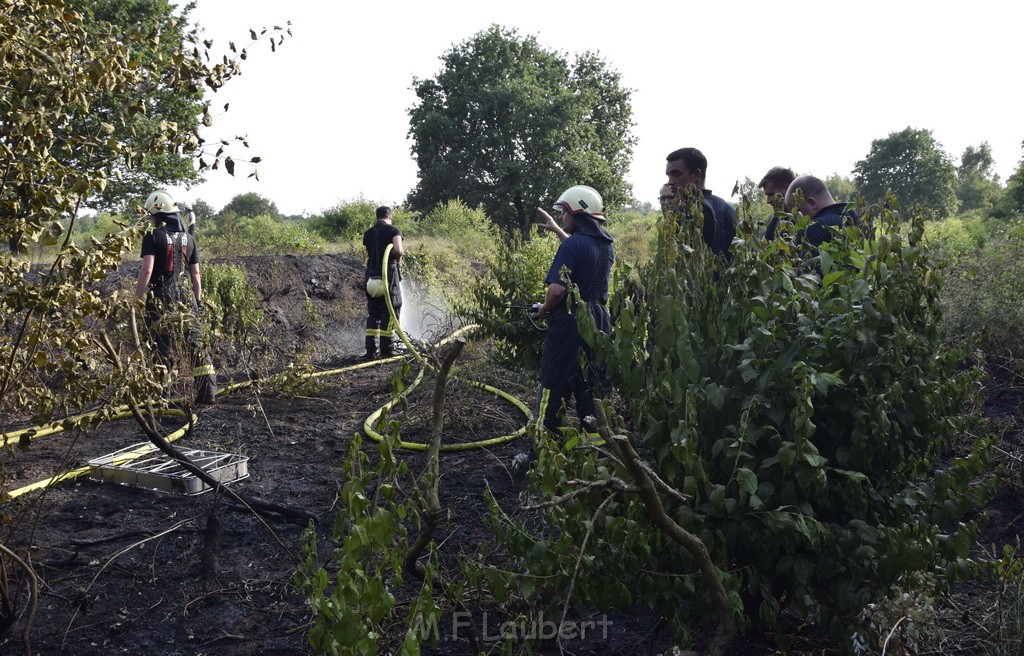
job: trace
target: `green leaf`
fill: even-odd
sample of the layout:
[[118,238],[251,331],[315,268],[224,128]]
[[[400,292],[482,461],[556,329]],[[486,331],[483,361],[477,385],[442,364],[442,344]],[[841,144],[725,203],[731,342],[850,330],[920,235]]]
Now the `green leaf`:
[[758,488],[758,482],[756,474],[752,471],[744,467],[740,467],[737,471],[736,477],[740,490],[748,494],[754,494]]
[[782,444],[778,451],[777,456],[783,471],[790,471],[795,463],[796,457],[796,446],[790,442]]

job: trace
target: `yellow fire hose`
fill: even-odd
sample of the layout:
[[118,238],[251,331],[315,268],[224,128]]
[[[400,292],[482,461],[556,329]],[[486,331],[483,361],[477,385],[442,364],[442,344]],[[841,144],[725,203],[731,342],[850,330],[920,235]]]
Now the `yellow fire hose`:
[[[81,467],[38,482],[9,491],[0,496],[0,503],[5,503],[30,492],[43,489],[61,482],[81,477],[90,473],[92,467]],[[147,448],[140,448],[120,455],[115,464],[123,464],[152,451]],[[198,417],[193,413],[190,422],[165,438],[168,442],[172,442],[184,436],[190,426],[198,422]],[[158,414],[185,417],[189,416],[183,411],[176,409],[166,409],[157,411]],[[131,416],[131,412],[120,412],[110,419],[122,418]],[[4,434],[5,445],[8,440],[13,440],[13,434]],[[51,434],[64,429],[63,428],[51,431],[45,434]],[[87,414],[76,416],[80,418],[88,416]],[[39,437],[38,433],[32,437]],[[26,431],[18,431],[19,434]]]
[[[526,424],[514,433],[479,441],[442,445],[440,450],[448,452],[462,451],[496,445],[510,441],[524,434],[527,426],[533,419],[533,414],[527,406],[510,394],[492,386],[468,379],[468,384],[489,392],[509,402],[521,411],[526,419]],[[43,425],[0,434],[0,449],[25,438],[33,439],[50,435],[87,423],[103,411],[95,411],[69,417]],[[390,319],[407,350],[422,366],[413,382],[403,394],[408,394],[420,384],[427,369],[433,367],[415,348],[399,324],[389,293],[385,292],[385,297]],[[44,489],[52,485],[86,475],[90,472],[91,467],[82,467],[58,475],[5,493],[0,497],[1,504],[33,491]],[[312,378],[330,376],[401,360],[405,355],[396,355],[391,357],[330,370],[316,372],[306,375]],[[372,427],[382,415],[399,402],[400,397],[395,397],[370,415],[364,422],[364,433],[380,443],[384,438]],[[126,405],[113,409],[112,414],[101,421],[109,421],[128,417],[132,414]],[[191,425],[198,423],[198,416],[193,414],[190,422],[166,438],[169,443],[183,436]],[[423,451],[430,447],[426,443],[399,441],[396,446],[403,449]],[[226,394],[252,385],[252,380],[231,383],[222,388],[221,393]],[[459,329],[440,342],[439,346],[475,329],[475,324]],[[385,250],[382,268],[382,281],[388,290],[387,260],[392,248],[390,244]],[[185,411],[174,409],[165,409],[160,414],[187,417]],[[118,465],[142,455],[142,451],[126,453]]]
[[[510,402],[526,416],[526,425],[511,434],[479,441],[451,444],[442,444],[440,450],[446,452],[462,451],[496,445],[510,441],[524,434],[527,426],[533,419],[533,414],[523,403],[511,395],[492,386],[467,379],[469,384],[494,394]],[[402,329],[394,310],[388,282],[388,259],[393,246],[389,243],[384,252],[381,269],[383,286],[385,290],[384,296],[389,315],[389,319],[408,351],[421,364],[421,369],[411,385],[403,394],[408,394],[422,381],[425,370],[433,367],[415,348]],[[384,439],[373,427],[382,415],[398,403],[401,397],[396,397],[370,415],[364,423],[363,432],[373,440],[380,442]],[[423,451],[429,449],[429,444],[399,440],[397,446],[404,449]],[[459,329],[438,344],[442,345],[478,327],[471,325]]]

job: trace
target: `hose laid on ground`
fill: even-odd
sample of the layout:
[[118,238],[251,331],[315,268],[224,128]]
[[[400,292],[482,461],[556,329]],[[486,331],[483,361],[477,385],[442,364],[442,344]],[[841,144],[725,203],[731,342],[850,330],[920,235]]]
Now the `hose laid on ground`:
[[[364,422],[363,432],[372,439],[381,443],[385,438],[372,427],[380,417],[420,384],[427,368],[434,368],[416,349],[402,329],[395,312],[391,298],[388,276],[388,260],[394,244],[389,244],[384,251],[381,268],[382,280],[385,291],[384,297],[389,314],[389,323],[395,326],[396,331],[409,352],[421,365],[421,369],[411,385],[401,395],[394,398],[370,415]],[[525,434],[526,427],[533,419],[533,413],[523,403],[508,393],[486,384],[471,380],[465,380],[468,384],[496,395],[508,401],[520,410],[526,416],[526,425],[513,433],[489,439],[455,444],[442,444],[439,449],[444,452],[462,451],[502,444]],[[430,444],[400,440],[395,445],[404,449],[426,451]],[[461,328],[437,344],[440,346],[479,327],[473,324]]]
[[[0,496],[0,503],[5,503],[30,492],[43,489],[61,482],[78,478],[89,474],[92,467],[81,467],[7,492]],[[189,422],[176,431],[165,438],[167,442],[172,442],[184,436],[190,428],[198,422],[198,415],[192,414]],[[115,464],[123,464],[143,455],[153,453],[147,446],[120,455]],[[171,408],[153,411],[157,414],[175,416],[190,417],[185,411]],[[120,412],[110,419],[116,419],[131,416],[131,412]],[[4,441],[13,440],[14,433],[3,434]],[[86,413],[75,418],[82,418],[94,415],[99,413]],[[56,429],[44,434],[51,434],[64,429]],[[31,437],[42,436],[37,433]],[[18,431],[19,434],[26,431]]]
[[[442,445],[441,450],[447,452],[462,451],[505,443],[523,435],[534,416],[529,408],[518,399],[504,391],[489,385],[472,380],[465,380],[468,384],[491,393],[509,402],[521,411],[526,418],[526,424],[512,434],[471,442]],[[0,449],[25,437],[33,439],[54,434],[86,423],[105,411],[101,410],[72,416],[40,426],[31,427],[0,434]],[[389,293],[385,293],[385,297],[390,319],[408,351],[421,365],[420,371],[412,383],[402,394],[407,395],[422,382],[426,370],[435,368],[416,349],[399,324]],[[57,483],[81,477],[90,473],[91,467],[82,467],[7,492],[0,496],[1,504],[30,492],[43,489]],[[403,354],[335,369],[304,374],[311,378],[325,377],[396,361],[403,359]],[[364,423],[364,431],[371,439],[380,442],[385,438],[372,428],[381,416],[399,402],[402,397],[397,396],[371,414]],[[183,436],[191,426],[198,423],[198,416],[192,414],[190,422],[166,438],[169,443]],[[109,421],[128,417],[132,414],[127,406],[119,406],[110,415],[98,421]],[[395,446],[403,449],[424,451],[430,447],[427,443],[400,441]],[[228,384],[222,388],[221,393],[225,394],[253,385],[252,379]],[[458,329],[438,344],[440,346],[477,328],[475,324]],[[382,268],[382,282],[388,290],[387,261],[393,246],[389,244],[384,253]],[[185,411],[174,409],[164,409],[157,414],[187,417]],[[128,452],[119,464],[130,461],[134,452]]]

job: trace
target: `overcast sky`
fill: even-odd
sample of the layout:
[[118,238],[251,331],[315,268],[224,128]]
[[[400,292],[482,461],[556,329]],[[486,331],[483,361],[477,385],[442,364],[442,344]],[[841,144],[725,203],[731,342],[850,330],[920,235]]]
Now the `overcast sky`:
[[637,143],[628,179],[638,200],[655,202],[664,177],[665,154],[684,145],[698,147],[709,159],[707,187],[727,198],[734,184],[748,177],[757,181],[770,166],[785,164],[799,173],[851,175],[854,164],[869,152],[872,141],[906,128],[928,129],[957,163],[965,147],[989,142],[1002,181],[1020,164],[1024,137],[1024,95],[1020,82],[1024,51],[1024,4],[979,0],[969,3],[863,0],[859,2],[708,1],[585,3],[554,0],[335,2],[323,0],[200,0],[192,18],[215,43],[214,52],[225,52],[228,40],[247,44],[249,30],[291,21],[293,34],[273,54],[265,41],[252,48],[241,76],[213,96],[215,110],[230,102],[230,111],[216,117],[208,139],[244,134],[261,161],[258,183],[240,165],[233,180],[223,171],[210,173],[205,184],[176,194],[185,203],[201,198],[218,210],[236,194],[253,191],[273,201],[286,214],[314,213],[359,196],[383,204],[400,203],[418,180],[408,138],[408,108],[413,105],[412,80],[436,76],[443,52],[495,23],[536,36],[543,47],[573,55],[586,50],[598,52],[631,90]]

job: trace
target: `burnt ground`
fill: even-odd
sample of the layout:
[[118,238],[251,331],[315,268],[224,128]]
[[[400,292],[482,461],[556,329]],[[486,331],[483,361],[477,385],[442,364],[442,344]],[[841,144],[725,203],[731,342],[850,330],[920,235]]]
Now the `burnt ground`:
[[[39,577],[39,599],[30,637],[34,654],[257,655],[313,654],[307,640],[310,618],[307,602],[292,586],[306,520],[278,518],[266,522],[224,497],[211,494],[185,496],[81,478],[48,488],[43,497],[0,506],[10,523],[0,534],[6,547],[28,554]],[[267,333],[282,364],[299,352],[330,373],[281,394],[264,385],[247,386],[222,396],[216,405],[201,409],[199,421],[177,446],[244,455],[249,477],[231,485],[236,492],[300,509],[314,518],[321,561],[332,552],[330,534],[338,507],[344,453],[368,415],[391,398],[395,362],[360,368],[362,304],[361,265],[350,257],[322,256],[238,260],[258,286],[264,309],[272,324]],[[521,437],[509,443],[442,455],[440,497],[447,514],[436,536],[443,570],[451,572],[491,537],[482,523],[484,487],[488,485],[507,513],[516,513],[525,482],[507,468],[511,457],[528,447]],[[981,542],[1013,543],[1024,531],[1020,457],[1024,450],[1020,421],[1024,391],[1019,378],[1003,367],[988,386],[986,411],[1001,434],[1007,483],[989,510],[992,519]],[[104,424],[86,434],[63,433],[35,440],[31,449],[4,461],[14,489],[146,439],[131,418]],[[510,433],[523,423],[520,413],[503,400],[456,382],[448,397],[454,419],[446,423],[445,442],[482,440]],[[608,616],[609,629],[565,645],[571,654],[662,654],[671,644],[656,612],[640,609]],[[788,654],[835,654],[819,629],[788,616],[781,630],[792,639]],[[424,397],[413,397],[403,427],[402,439],[421,440],[429,433],[429,406]],[[447,619],[437,647],[424,646],[425,654],[469,654],[470,646]],[[752,635],[739,639],[730,654],[779,654],[773,635]],[[495,374],[491,382],[531,405],[533,383]],[[205,528],[211,513],[220,521],[220,545],[215,556]],[[19,634],[0,637],[0,654],[22,653]],[[380,653],[397,652],[402,633],[397,628],[380,641]],[[421,452],[401,451],[412,472],[421,471],[426,459]],[[472,345],[462,358],[483,359],[483,345]],[[181,427],[181,419],[165,418],[167,433]],[[366,439],[362,449],[375,460],[375,443]],[[398,593],[399,617],[403,617],[403,589]],[[310,303],[322,320],[310,320]],[[559,653],[554,645],[534,653]],[[598,617],[581,608],[582,617]]]

